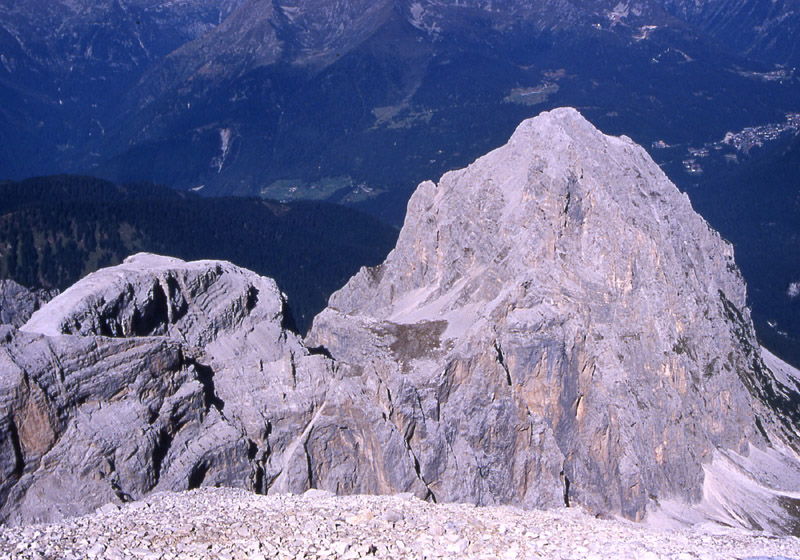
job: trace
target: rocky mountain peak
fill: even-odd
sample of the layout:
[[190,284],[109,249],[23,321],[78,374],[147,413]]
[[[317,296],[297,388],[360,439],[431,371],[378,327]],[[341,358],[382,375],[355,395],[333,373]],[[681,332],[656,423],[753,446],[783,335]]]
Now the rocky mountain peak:
[[[465,169],[446,173],[438,184],[423,182],[409,201],[407,217],[395,250],[381,267],[360,273],[347,288],[333,295],[330,306],[346,312],[373,313],[399,320],[423,316],[432,304],[439,314],[477,302],[494,302],[516,282],[540,278],[548,280],[537,287],[563,296],[592,298],[601,293],[611,303],[659,293],[670,307],[680,291],[699,291],[716,300],[719,290],[740,309],[745,303],[745,287],[734,264],[732,248],[693,211],[686,195],[679,192],[642,148],[626,137],[616,138],[602,134],[572,108],[550,111],[523,122],[504,146],[484,156]],[[375,289],[374,299],[349,299],[349,295],[367,286]]]
[[312,487],[340,494],[410,492],[433,501],[549,507],[581,504],[593,514],[619,515],[636,520],[716,521],[785,533],[797,531],[793,498],[800,490],[798,443],[800,373],[759,348],[745,303],[745,288],[734,263],[731,247],[703,221],[642,148],[628,139],[603,135],[573,109],[558,109],[521,123],[507,144],[462,169],[421,184],[411,199],[397,246],[381,266],[360,271],[317,317],[305,342],[287,328],[285,300],[273,281],[221,261],[192,262],[144,254],[89,276],[47,304],[18,331],[9,325],[0,332],[0,519],[10,523],[49,520],[160,491],[229,484],[263,493],[303,492]]
[[[438,183],[423,182],[412,197],[396,248],[381,266],[363,270],[330,299],[330,308],[318,316],[308,340],[326,347],[335,359],[367,369],[390,386],[397,417],[412,427],[408,441],[434,494],[443,499],[542,505],[575,499],[598,512],[614,511],[639,520],[653,504],[652,496],[673,496],[694,503],[703,497],[704,471],[716,449],[745,455],[750,445],[765,445],[771,436],[758,429],[753,410],[768,418],[757,399],[763,367],[745,303],[745,287],[733,260],[732,247],[707,225],[644,150],[627,138],[604,136],[573,109],[559,109],[522,122],[507,144],[462,170],[446,173]],[[777,420],[769,430],[786,431]],[[367,366],[359,356],[372,355]]]

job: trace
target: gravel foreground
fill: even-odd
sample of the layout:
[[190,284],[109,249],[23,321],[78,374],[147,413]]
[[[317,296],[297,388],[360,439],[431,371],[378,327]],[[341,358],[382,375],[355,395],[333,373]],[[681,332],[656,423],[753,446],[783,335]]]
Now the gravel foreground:
[[438,558],[523,559],[631,559],[644,560],[739,559],[746,560],[800,559],[800,539],[793,537],[777,538],[744,531],[724,529],[711,533],[695,528],[668,531],[620,521],[596,519],[576,508],[545,511],[527,511],[509,507],[479,507],[463,504],[431,504],[406,495],[335,497],[326,492],[312,490],[303,495],[262,496],[236,489],[209,488],[187,492],[158,494],[120,508],[109,503],[94,514],[53,524],[0,529],[0,559],[143,559],[147,560],[200,559],[290,559],[294,560],[379,558],[430,559]]

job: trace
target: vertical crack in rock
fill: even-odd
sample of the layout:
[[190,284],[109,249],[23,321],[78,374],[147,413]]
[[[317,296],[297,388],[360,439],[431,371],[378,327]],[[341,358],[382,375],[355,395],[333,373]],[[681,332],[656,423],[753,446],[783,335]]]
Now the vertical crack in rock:
[[134,307],[131,320],[130,331],[125,333],[125,336],[147,336],[162,331],[167,330],[163,326],[172,323],[168,297],[163,288],[160,281],[156,280],[153,284],[151,297],[140,307]]
[[424,486],[426,490],[425,499],[437,504],[437,498],[430,485],[423,475],[419,459],[414,451],[411,443],[413,438],[416,423],[412,421],[407,427],[404,433],[404,438],[405,447],[413,462],[414,472],[417,478]]
[[225,402],[221,399],[217,393],[214,380],[215,375],[213,367],[201,364],[194,359],[188,357],[184,359],[186,364],[194,370],[198,382],[202,385],[205,404],[207,409],[212,406],[223,413],[225,406]]
[[12,416],[8,423],[8,434],[12,446],[13,458],[13,469],[11,473],[12,477],[18,479],[23,475],[25,464],[24,456],[19,436],[19,432],[16,423]]
[[195,465],[189,474],[188,479],[188,484],[187,489],[190,490],[198,488],[202,485],[208,471],[208,465],[204,462],[200,462],[199,464]]
[[512,386],[512,381],[510,373],[508,367],[505,362],[501,347],[496,340],[494,343],[494,348],[496,352],[497,360],[505,372],[506,382],[508,386]]
[[162,428],[158,430],[153,443],[152,460],[152,466],[156,485],[161,477],[163,462],[172,445],[173,437],[166,429]]
[[570,480],[567,476],[563,470],[562,470],[560,474],[563,484],[563,499],[565,507],[570,507],[570,497],[569,493],[570,489]]

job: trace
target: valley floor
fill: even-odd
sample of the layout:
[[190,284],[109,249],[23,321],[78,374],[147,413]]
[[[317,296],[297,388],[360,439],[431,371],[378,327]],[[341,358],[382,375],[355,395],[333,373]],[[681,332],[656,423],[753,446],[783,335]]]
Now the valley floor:
[[126,559],[168,560],[177,559],[326,559],[387,558],[432,559],[436,558],[537,559],[634,559],[641,560],[742,559],[755,560],[800,558],[800,539],[793,537],[776,538],[755,533],[718,527],[692,528],[669,531],[621,521],[596,519],[576,508],[545,511],[526,511],[509,507],[476,507],[464,504],[434,505],[409,496],[360,496],[338,497],[314,489],[303,495],[259,496],[242,490],[209,488],[180,493],[161,493],[119,508],[109,504],[99,509],[95,514],[54,524],[0,529],[0,559]]

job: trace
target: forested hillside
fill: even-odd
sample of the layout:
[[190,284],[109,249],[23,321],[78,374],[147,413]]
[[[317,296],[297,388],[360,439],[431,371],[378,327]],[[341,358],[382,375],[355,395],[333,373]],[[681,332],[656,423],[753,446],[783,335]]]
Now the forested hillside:
[[0,184],[0,277],[13,279],[29,287],[66,288],[81,277],[101,267],[119,263],[128,255],[141,251],[153,252],[187,259],[224,259],[274,278],[287,294],[299,330],[305,330],[316,312],[323,308],[330,293],[343,285],[360,266],[378,264],[393,246],[397,235],[395,230],[368,216],[353,210],[329,204],[310,202],[284,204],[266,200],[237,198],[207,199],[149,184],[118,185],[90,177],[54,176]]

